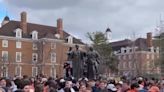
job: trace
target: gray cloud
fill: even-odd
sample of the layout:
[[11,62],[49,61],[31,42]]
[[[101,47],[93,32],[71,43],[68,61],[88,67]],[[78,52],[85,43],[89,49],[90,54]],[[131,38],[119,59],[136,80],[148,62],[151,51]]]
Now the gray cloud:
[[146,32],[153,31],[153,29],[156,25],[157,21],[159,21],[159,19],[158,18],[161,12],[164,12],[163,0],[41,0],[5,0],[4,2],[6,6],[11,13],[14,18],[19,19],[19,13],[24,10],[27,11],[28,15],[28,21],[31,22],[49,25],[55,26],[56,24],[56,19],[60,17],[63,18],[64,22],[64,27],[66,31],[74,35],[79,38],[84,39],[86,42],[86,38],[85,36],[87,32],[100,31],[106,32],[105,31],[106,27],[110,27],[112,31],[112,35],[113,39],[122,39],[130,37],[134,31],[138,36],[143,36]]
[[43,1],[39,0],[6,0],[6,4],[7,3],[11,4],[17,7],[21,7],[25,8],[23,7],[33,9],[35,10],[40,9],[49,9],[60,8],[73,6],[79,3],[79,1],[77,0],[41,0]]

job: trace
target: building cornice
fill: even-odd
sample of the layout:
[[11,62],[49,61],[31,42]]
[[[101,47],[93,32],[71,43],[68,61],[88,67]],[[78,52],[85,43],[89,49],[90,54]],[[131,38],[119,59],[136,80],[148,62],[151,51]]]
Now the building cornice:
[[19,38],[7,36],[0,36],[0,39],[11,40],[16,40],[23,41],[27,41],[32,42],[33,40],[32,39],[24,38]]
[[86,45],[78,44],[73,43],[73,44],[68,43],[64,43],[65,46],[75,47],[75,45],[79,45],[80,47],[84,47]]
[[136,54],[140,54],[138,53],[146,54],[150,53],[151,54],[159,54],[156,52],[144,51],[136,51],[136,52],[124,53],[119,53],[115,55],[123,55]]
[[64,66],[62,64],[56,63],[51,63],[39,64],[28,63],[18,62],[11,63],[10,61],[10,63],[6,62],[7,63],[0,63],[1,64],[3,64],[7,66],[10,65],[33,65],[33,66],[37,65],[35,66],[40,65],[44,65],[42,66],[48,65],[52,65],[50,66],[54,65],[59,66]]
[[18,41],[16,40],[23,41],[32,42],[37,41],[35,42],[40,41],[44,41],[55,42],[59,42],[64,43],[64,40],[56,39],[47,38],[43,38],[36,40],[35,40],[28,38],[19,38],[8,36],[0,36],[0,39],[9,40],[14,40]]

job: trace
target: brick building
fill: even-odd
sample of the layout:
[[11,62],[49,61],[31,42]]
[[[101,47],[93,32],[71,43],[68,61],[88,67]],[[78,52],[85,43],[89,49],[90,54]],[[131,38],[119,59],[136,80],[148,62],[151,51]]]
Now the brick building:
[[152,35],[152,33],[147,33],[147,38],[137,38],[137,39],[133,41],[128,39],[123,40],[114,42],[111,43],[112,47],[113,51],[114,49],[114,54],[117,56],[119,61],[120,61],[118,66],[119,72],[120,75],[133,76],[139,75],[150,74],[156,73],[159,74],[160,72],[160,67],[155,65],[159,58],[159,47],[155,44],[155,40],[153,40]]
[[10,20],[8,16],[5,17],[1,24],[0,33],[0,54],[1,58],[0,67],[0,72],[1,76],[13,76],[17,75],[20,76],[24,75],[35,76],[38,74],[42,73],[48,76],[55,76],[53,77],[59,76],[63,76],[63,64],[66,60],[67,58],[67,54],[68,47],[72,47],[76,44],[77,44],[82,47],[84,47],[84,45],[81,40],[74,37],[69,34],[63,30],[63,22],[61,18],[57,19],[57,25],[56,27],[44,25],[29,23],[27,21],[27,13],[23,11],[20,15],[21,18],[20,21]]

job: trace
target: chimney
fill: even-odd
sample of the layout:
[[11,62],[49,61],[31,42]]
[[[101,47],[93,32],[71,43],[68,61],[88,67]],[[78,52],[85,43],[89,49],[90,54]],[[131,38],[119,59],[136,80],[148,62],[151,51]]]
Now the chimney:
[[26,33],[27,35],[27,13],[25,12],[21,12],[21,18],[20,27],[25,35]]
[[153,46],[152,39],[152,33],[150,32],[148,33],[147,34],[147,45],[148,47],[152,47]]
[[60,36],[60,38],[63,38],[63,22],[61,18],[60,18],[58,19],[57,20],[57,34],[61,35]]

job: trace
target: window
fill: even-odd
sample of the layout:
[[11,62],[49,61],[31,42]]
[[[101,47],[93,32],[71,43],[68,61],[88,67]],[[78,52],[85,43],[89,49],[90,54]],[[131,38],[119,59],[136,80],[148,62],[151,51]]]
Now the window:
[[127,68],[126,67],[126,62],[123,62],[123,69]]
[[51,62],[56,62],[56,53],[51,53]]
[[2,47],[8,47],[8,40],[2,40]]
[[32,76],[34,77],[38,75],[38,68],[36,67],[32,67]]
[[8,77],[8,67],[6,66],[2,66],[1,69],[1,77]]
[[16,48],[21,48],[21,44],[22,45],[20,41],[16,41]]
[[138,58],[138,54],[136,53],[134,53],[135,58]]
[[114,51],[113,54],[116,55],[117,53],[117,51]]
[[126,55],[123,55],[123,60],[127,59],[126,58]]
[[33,53],[32,56],[32,60],[33,62],[37,62],[38,60],[38,54],[37,53]]
[[132,55],[130,53],[129,55],[129,59],[132,59]]
[[150,61],[147,61],[147,67],[149,70],[150,66]]
[[53,67],[51,67],[51,71],[50,72],[52,73],[50,73],[52,77],[56,78],[56,69],[53,65]]
[[157,53],[159,53],[159,47],[157,47],[156,50]]
[[32,34],[32,38],[33,40],[37,40],[38,38],[38,32],[37,31],[33,31]]
[[132,68],[132,63],[133,62],[129,61],[129,68]]
[[125,53],[128,51],[125,49],[124,52]]
[[8,62],[8,51],[2,51],[2,61],[6,62],[7,60]]
[[120,56],[119,54],[118,59],[121,60],[121,55]]
[[159,54],[158,53],[157,58],[159,58]]
[[125,48],[122,47],[121,49],[121,53],[124,53]]
[[35,43],[33,43],[33,50],[37,50],[37,44]]
[[152,54],[151,57],[154,61],[154,54]]
[[17,28],[16,31],[16,38],[22,38],[22,30],[19,28]]
[[15,75],[20,76],[21,78],[22,68],[21,66],[16,66],[15,69]]
[[73,43],[73,38],[74,37],[70,36],[68,38],[68,43],[71,44]]
[[129,52],[132,52],[132,49],[130,49]]
[[123,67],[121,63],[118,64],[118,69],[123,69]]
[[54,43],[51,43],[51,49],[56,49],[56,43],[52,42]]
[[16,62],[21,62],[21,56],[22,56],[21,52],[16,52]]
[[149,54],[147,54],[147,59],[149,59]]
[[138,61],[136,61],[132,63],[133,66],[136,70],[137,66],[137,63],[136,62]]

